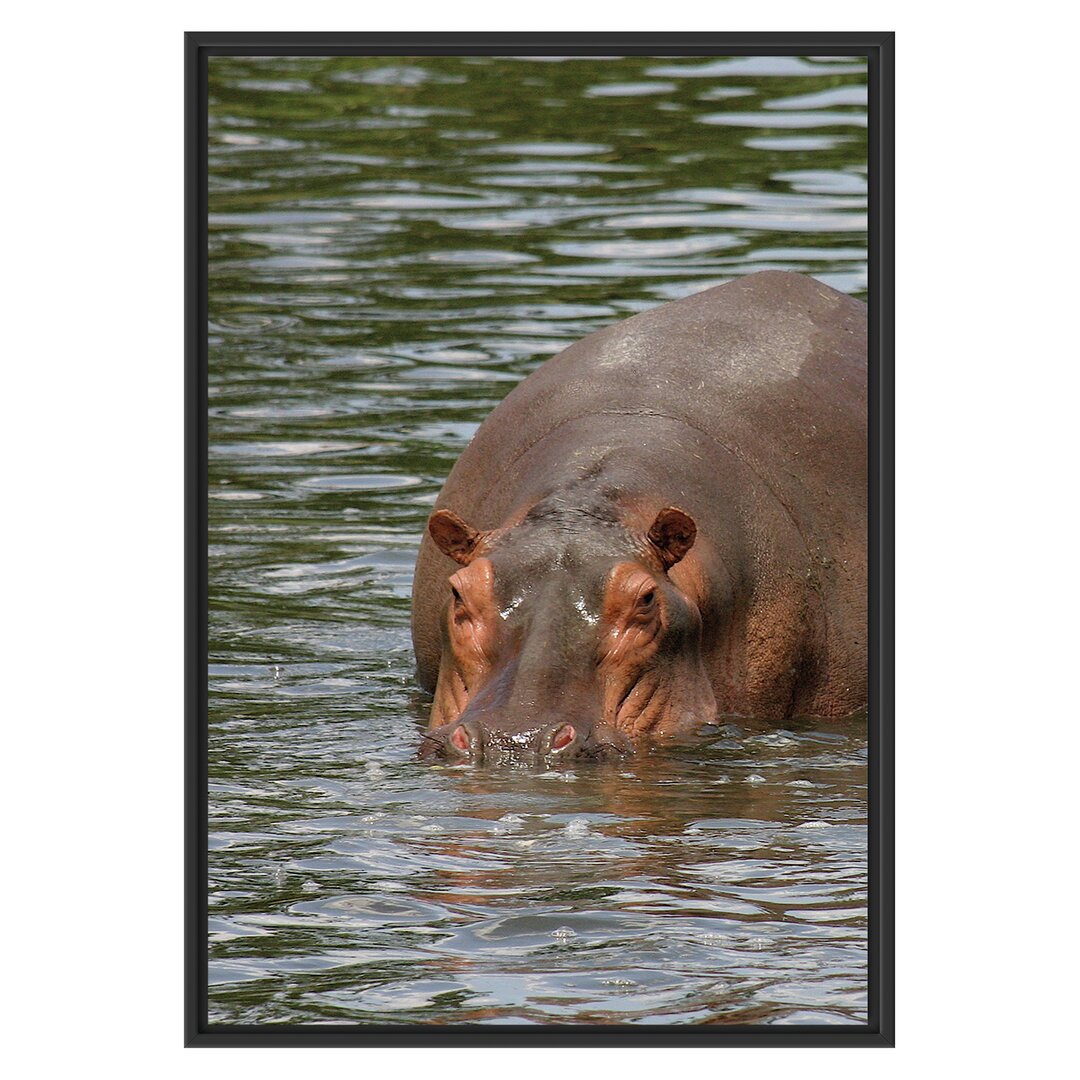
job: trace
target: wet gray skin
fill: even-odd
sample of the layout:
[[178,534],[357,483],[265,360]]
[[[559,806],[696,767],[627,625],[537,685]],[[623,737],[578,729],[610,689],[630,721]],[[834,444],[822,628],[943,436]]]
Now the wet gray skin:
[[[556,765],[584,759],[616,760],[635,751],[631,739],[604,721],[604,686],[597,662],[603,632],[603,588],[614,566],[633,561],[651,572],[664,596],[667,627],[652,668],[700,654],[701,620],[675,587],[645,559],[640,543],[619,520],[614,505],[600,494],[588,497],[583,506],[581,491],[571,495],[553,495],[533,508],[522,523],[499,535],[486,555],[493,567],[498,613],[491,671],[482,684],[472,689],[469,702],[459,719],[423,734],[420,757],[479,763],[520,763]],[[622,690],[620,704],[638,683],[631,679]],[[444,616],[444,648],[450,648]]]

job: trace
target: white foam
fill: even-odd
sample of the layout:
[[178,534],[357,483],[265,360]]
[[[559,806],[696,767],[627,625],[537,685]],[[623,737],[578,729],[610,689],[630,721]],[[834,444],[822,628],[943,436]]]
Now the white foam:
[[492,829],[495,834],[505,834],[519,829],[524,822],[524,818],[517,814],[510,813],[505,815],[493,823]]
[[589,833],[589,823],[587,819],[583,818],[575,818],[566,824],[564,830],[567,836],[578,838],[586,837]]

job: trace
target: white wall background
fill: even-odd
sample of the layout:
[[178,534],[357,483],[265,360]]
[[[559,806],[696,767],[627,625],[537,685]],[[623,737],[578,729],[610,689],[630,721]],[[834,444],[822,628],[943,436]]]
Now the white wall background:
[[404,4],[190,2],[180,6],[111,3],[13,7],[5,20],[2,226],[6,311],[3,327],[4,648],[0,711],[5,719],[5,1056],[14,1076],[283,1077],[318,1070],[480,1077],[547,1068],[648,1078],[671,1071],[670,1050],[181,1050],[182,967],[182,34],[183,30],[897,30],[897,407],[898,1049],[871,1053],[833,1050],[677,1050],[676,1067],[714,1076],[735,1068],[762,1077],[1058,1076],[1077,986],[1075,891],[1077,519],[1076,92],[1068,8],[1033,0],[1018,10],[907,3],[634,4],[577,0],[520,3]]

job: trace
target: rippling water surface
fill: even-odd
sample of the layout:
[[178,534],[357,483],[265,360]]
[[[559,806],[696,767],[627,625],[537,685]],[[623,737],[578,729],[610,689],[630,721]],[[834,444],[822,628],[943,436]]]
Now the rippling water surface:
[[564,346],[606,323],[761,268],[797,269],[861,297],[866,287],[866,114],[864,66],[848,58],[213,58],[210,62],[210,926],[211,1023],[863,1023],[866,1019],[866,725],[800,725],[778,731],[746,721],[724,723],[691,742],[611,766],[557,772],[420,765],[413,757],[429,703],[415,684],[408,625],[412,566],[426,518],[444,477],[482,419],[518,380]]

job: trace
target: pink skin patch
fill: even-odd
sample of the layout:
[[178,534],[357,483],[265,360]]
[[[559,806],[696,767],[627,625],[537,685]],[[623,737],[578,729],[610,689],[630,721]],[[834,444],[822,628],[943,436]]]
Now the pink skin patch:
[[555,734],[551,745],[553,751],[558,751],[566,747],[574,740],[576,732],[573,726],[569,724],[564,724]]
[[467,731],[463,726],[457,726],[451,736],[450,741],[459,750],[466,752],[470,749],[470,743]]

